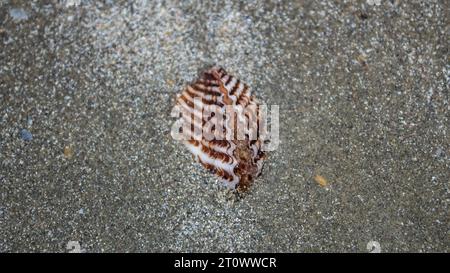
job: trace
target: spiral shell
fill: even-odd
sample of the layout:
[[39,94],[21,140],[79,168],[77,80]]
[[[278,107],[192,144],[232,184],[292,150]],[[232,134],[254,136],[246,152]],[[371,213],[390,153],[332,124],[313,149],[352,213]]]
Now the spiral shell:
[[[176,103],[181,110],[184,126],[182,132],[185,137],[182,141],[198,162],[221,179],[227,186],[240,192],[245,192],[261,172],[265,155],[261,148],[262,142],[259,131],[259,123],[260,117],[259,108],[260,104],[252,94],[249,86],[233,76],[228,74],[223,68],[215,66],[203,73],[199,79],[185,88],[178,96]],[[244,122],[247,131],[240,132],[238,126],[239,122]]]

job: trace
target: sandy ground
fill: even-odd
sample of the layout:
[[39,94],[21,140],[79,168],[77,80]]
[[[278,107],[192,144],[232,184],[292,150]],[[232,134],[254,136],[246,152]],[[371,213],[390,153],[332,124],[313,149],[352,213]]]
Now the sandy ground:
[[[27,1],[1,0],[0,6],[0,252],[45,251],[66,252],[68,242],[77,241],[85,252],[185,252],[214,251],[237,252],[367,252],[368,242],[379,243],[381,252],[446,252],[450,250],[449,224],[450,138],[448,40],[448,7],[444,1],[280,1],[263,4],[259,1],[222,1],[216,4],[194,1]],[[176,94],[204,68],[216,62],[250,85],[262,101],[280,107],[280,147],[270,154],[262,175],[245,198],[237,200],[210,174],[195,163],[184,147],[171,138],[170,129],[174,120],[170,115]]]

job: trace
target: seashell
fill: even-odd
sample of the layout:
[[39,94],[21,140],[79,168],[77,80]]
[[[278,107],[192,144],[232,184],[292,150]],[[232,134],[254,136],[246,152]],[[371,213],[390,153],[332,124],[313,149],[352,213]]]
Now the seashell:
[[[261,115],[259,110],[260,104],[252,94],[249,86],[233,76],[228,74],[223,68],[215,66],[202,73],[199,79],[185,88],[178,96],[176,103],[181,112],[183,126],[180,131],[184,137],[182,141],[195,158],[201,165],[221,179],[227,186],[240,192],[245,192],[253,183],[256,177],[260,175],[263,165],[263,161],[266,157],[265,152],[261,149],[263,141],[261,137],[260,126]],[[239,123],[244,125],[239,127]]]

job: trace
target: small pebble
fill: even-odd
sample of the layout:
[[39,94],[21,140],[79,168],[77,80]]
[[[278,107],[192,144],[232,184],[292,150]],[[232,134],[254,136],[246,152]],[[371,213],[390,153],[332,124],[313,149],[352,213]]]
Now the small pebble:
[[326,187],[328,185],[328,181],[322,176],[320,175],[316,175],[314,178],[314,179],[316,182],[317,183],[322,187]]
[[68,159],[72,158],[74,153],[73,149],[71,149],[73,148],[69,146],[65,146],[64,149],[64,157]]
[[26,129],[21,129],[20,134],[20,138],[25,141],[31,141],[33,138],[32,134],[31,133],[31,132]]
[[25,10],[21,8],[12,8],[14,9],[10,9],[9,14],[13,19],[13,20],[17,22],[19,21],[26,20],[30,17],[29,16]]

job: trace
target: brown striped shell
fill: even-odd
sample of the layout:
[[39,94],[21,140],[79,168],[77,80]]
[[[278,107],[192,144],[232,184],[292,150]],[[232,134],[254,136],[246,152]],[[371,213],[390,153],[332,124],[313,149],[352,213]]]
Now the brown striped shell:
[[[240,192],[245,192],[261,172],[265,154],[261,149],[262,142],[259,138],[259,133],[252,137],[246,134],[244,138],[237,137],[237,121],[244,118],[249,122],[250,126],[258,126],[259,117],[258,112],[259,104],[251,93],[249,86],[228,73],[222,68],[214,66],[203,73],[199,79],[185,88],[178,97],[176,102],[183,113],[184,122],[188,121],[190,125],[183,129],[183,134],[187,136],[183,141],[196,160],[222,180],[228,187],[236,189]],[[232,107],[240,109],[255,109],[251,112],[239,112],[229,119],[229,123],[224,122],[228,107]],[[218,122],[209,129],[212,135],[204,134],[209,122],[214,116],[218,117],[224,114],[222,122]],[[228,133],[228,138],[217,136],[216,132]],[[255,118],[251,119],[252,112]],[[214,113],[209,115],[209,111]]]

